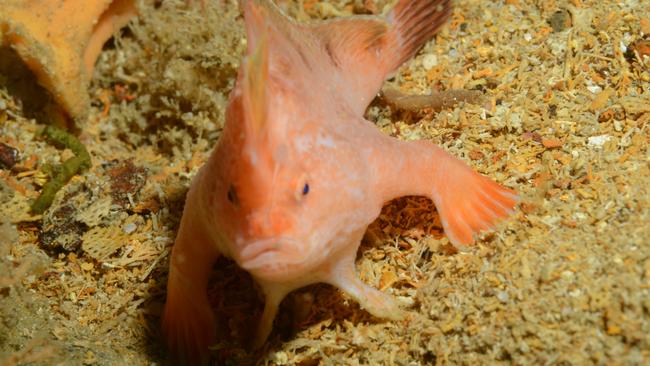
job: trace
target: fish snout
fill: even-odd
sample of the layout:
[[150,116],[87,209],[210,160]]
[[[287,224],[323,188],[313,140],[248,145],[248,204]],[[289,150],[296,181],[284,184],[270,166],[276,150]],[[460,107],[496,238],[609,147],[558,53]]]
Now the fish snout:
[[276,211],[270,212],[263,212],[251,214],[248,219],[249,233],[251,237],[258,238],[264,238],[281,236],[289,230],[292,226],[291,220],[286,214]]

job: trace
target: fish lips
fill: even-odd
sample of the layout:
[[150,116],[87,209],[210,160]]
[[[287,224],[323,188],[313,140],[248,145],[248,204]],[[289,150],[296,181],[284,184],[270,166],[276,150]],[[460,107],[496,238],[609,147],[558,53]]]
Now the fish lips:
[[305,271],[309,270],[312,255],[309,252],[307,245],[292,238],[278,237],[280,238],[270,238],[252,241],[245,244],[237,257],[237,261],[240,267],[248,271],[256,277],[268,280],[280,280],[289,279]]

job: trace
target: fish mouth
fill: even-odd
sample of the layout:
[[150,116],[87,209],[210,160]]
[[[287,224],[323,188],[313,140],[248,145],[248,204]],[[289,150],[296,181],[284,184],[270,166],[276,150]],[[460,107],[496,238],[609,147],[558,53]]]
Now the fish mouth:
[[258,277],[268,278],[280,276],[289,276],[303,271],[310,257],[308,246],[293,239],[284,237],[278,238],[271,238],[254,241],[246,244],[239,254],[237,261],[240,267],[250,272]]

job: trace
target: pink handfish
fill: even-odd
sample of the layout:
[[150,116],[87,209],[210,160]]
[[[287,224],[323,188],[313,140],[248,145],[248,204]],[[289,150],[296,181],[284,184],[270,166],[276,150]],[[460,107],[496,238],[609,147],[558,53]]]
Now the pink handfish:
[[171,259],[163,328],[170,349],[187,360],[205,360],[208,346],[216,339],[215,320],[208,301],[206,288],[212,265],[219,256],[227,256],[252,275],[261,287],[266,299],[256,338],[257,346],[263,344],[271,330],[280,301],[291,291],[310,284],[321,282],[334,285],[358,302],[365,310],[380,318],[401,319],[404,313],[390,296],[362,282],[355,273],[355,256],[367,226],[377,218],[383,205],[394,198],[409,195],[427,196],[434,201],[449,241],[459,248],[472,244],[477,233],[493,227],[496,221],[512,213],[517,202],[515,193],[478,174],[461,161],[428,141],[401,141],[385,135],[362,115],[386,78],[413,55],[443,25],[451,11],[450,0],[400,0],[385,18],[359,16],[301,25],[284,15],[271,1],[251,0],[243,3],[248,42],[246,59],[241,66],[235,87],[230,96],[223,133],[209,160],[196,175],[190,188]]

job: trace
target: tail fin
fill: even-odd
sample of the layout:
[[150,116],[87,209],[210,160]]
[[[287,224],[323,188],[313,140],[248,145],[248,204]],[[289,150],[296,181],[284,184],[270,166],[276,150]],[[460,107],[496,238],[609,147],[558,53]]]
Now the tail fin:
[[451,0],[400,0],[388,15],[387,21],[392,27],[391,33],[394,33],[394,38],[395,46],[391,51],[396,57],[390,60],[388,66],[388,73],[393,73],[403,63],[415,55],[415,54],[441,27],[449,17],[451,13]]

